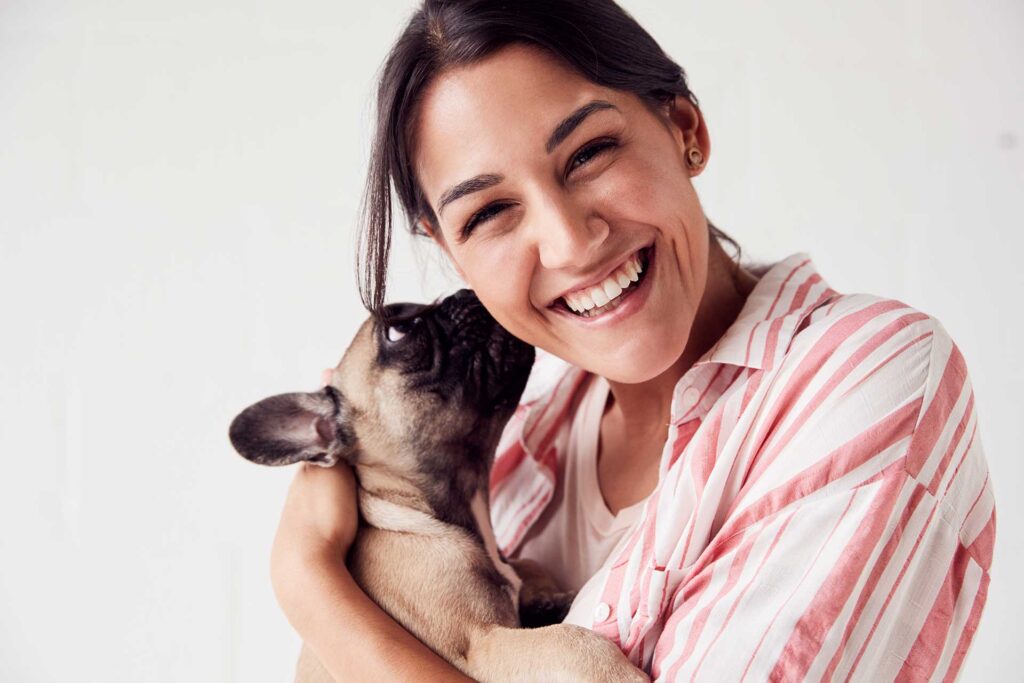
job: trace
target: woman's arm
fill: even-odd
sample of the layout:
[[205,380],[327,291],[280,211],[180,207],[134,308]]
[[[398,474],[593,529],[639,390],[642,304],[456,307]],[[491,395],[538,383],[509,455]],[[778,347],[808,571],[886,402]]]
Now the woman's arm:
[[413,680],[423,681],[472,681],[426,646],[379,607],[354,581],[344,564],[345,557],[355,535],[358,519],[354,474],[348,465],[340,463],[330,468],[301,465],[289,490],[272,550],[271,577],[276,596],[288,620],[337,681]]
[[[771,416],[773,423],[792,426],[788,434],[765,437],[768,447],[752,456],[742,497],[732,502],[717,538],[685,572],[668,604],[672,606],[653,653],[652,673],[656,682],[744,680],[955,680],[987,600],[995,527],[994,499],[974,413],[973,393],[962,354],[937,321],[887,326],[893,336],[876,351],[865,375],[850,375],[827,400],[806,400],[790,385],[794,405],[806,412],[806,422],[784,413]],[[856,364],[832,362],[830,372],[840,373]],[[831,384],[807,372],[814,388]],[[878,339],[876,330],[860,331],[863,338]]]

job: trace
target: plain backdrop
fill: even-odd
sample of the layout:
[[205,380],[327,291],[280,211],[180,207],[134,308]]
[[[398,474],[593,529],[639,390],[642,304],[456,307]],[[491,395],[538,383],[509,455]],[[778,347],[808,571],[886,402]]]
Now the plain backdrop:
[[[375,73],[414,4],[391,0],[363,3],[316,0],[0,0],[0,453],[0,681],[289,681],[299,642],[276,605],[268,578],[268,550],[292,471],[253,466],[234,453],[227,439],[227,424],[244,406],[277,392],[316,389],[320,369],[335,364],[364,315],[354,287],[354,228],[367,164]],[[627,0],[623,4],[687,71],[712,133],[711,164],[695,183],[707,215],[761,262],[806,250],[832,288],[894,297],[937,317],[959,345],[968,363],[997,502],[998,533],[989,600],[961,680],[1024,680],[1019,621],[1024,609],[1024,507],[1022,461],[1024,371],[1021,367],[1024,201],[1024,5],[1018,0],[717,1]],[[402,238],[396,243],[392,298],[425,301],[460,285],[430,244]]]

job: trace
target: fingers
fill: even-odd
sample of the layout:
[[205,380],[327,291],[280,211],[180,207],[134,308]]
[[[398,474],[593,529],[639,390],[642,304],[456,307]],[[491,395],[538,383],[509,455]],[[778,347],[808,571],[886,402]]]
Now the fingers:
[[313,496],[335,502],[343,499],[354,498],[356,485],[353,469],[349,464],[341,461],[330,467],[323,467],[309,463],[302,462],[292,485],[306,490],[302,495]]

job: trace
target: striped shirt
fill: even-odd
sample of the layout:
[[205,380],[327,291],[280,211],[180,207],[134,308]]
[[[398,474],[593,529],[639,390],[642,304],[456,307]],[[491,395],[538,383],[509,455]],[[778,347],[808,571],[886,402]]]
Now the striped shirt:
[[[727,332],[678,380],[657,484],[628,540],[611,557],[590,627],[615,642],[633,663],[657,681],[826,680],[955,680],[986,600],[995,529],[994,500],[979,435],[971,383],[960,351],[938,320],[895,300],[864,294],[839,294],[821,278],[807,254],[797,253],[775,264],[762,276]],[[499,548],[509,558],[549,502],[566,453],[573,400],[588,373],[563,363],[541,390],[525,396],[502,434],[491,475],[491,515]]]

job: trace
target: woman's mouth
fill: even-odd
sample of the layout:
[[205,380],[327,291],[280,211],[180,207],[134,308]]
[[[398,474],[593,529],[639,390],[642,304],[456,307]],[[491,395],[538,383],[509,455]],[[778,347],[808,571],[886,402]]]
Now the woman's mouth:
[[573,292],[559,298],[552,306],[555,310],[583,321],[590,321],[606,317],[610,312],[620,308],[642,290],[648,276],[654,249],[652,245],[637,251],[603,281],[591,287]]

